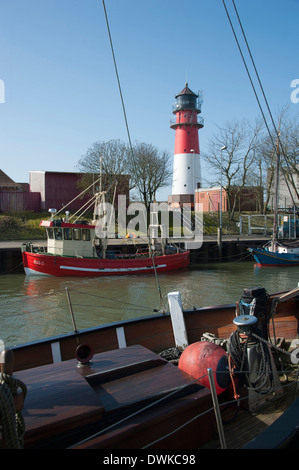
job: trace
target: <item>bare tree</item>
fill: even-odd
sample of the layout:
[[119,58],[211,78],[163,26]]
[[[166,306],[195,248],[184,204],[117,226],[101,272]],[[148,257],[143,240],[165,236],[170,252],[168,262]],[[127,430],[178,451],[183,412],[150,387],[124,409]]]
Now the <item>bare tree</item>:
[[299,125],[297,117],[291,118],[288,112],[288,108],[283,108],[278,117],[279,121],[279,132],[280,142],[282,147],[281,152],[281,169],[290,193],[293,192],[296,200],[299,200],[298,184],[297,182],[299,178]]
[[[119,183],[120,175],[128,174],[128,148],[126,144],[119,140],[112,140],[108,141],[98,141],[91,145],[86,152],[80,159],[77,165],[77,167],[81,172],[87,174],[82,177],[80,184],[80,188],[84,189],[92,184],[92,182],[100,177],[100,171],[102,175],[102,189],[107,190],[111,188],[110,196],[113,194],[114,187]],[[130,185],[129,189],[133,189],[134,185],[131,185],[132,179],[130,179]],[[108,193],[107,198],[108,202],[111,199]],[[100,185],[97,182],[97,187]],[[119,187],[119,192],[122,192]]]
[[129,161],[129,171],[136,190],[143,203],[148,207],[151,202],[153,202],[156,196],[156,191],[160,188],[168,185],[172,174],[170,167],[170,157],[169,153],[165,151],[161,152],[153,145],[144,143],[135,144],[133,148],[133,155],[130,156]]
[[[143,143],[135,143],[133,148],[119,140],[112,140],[105,142],[95,142],[80,159],[77,166],[80,171],[87,174],[82,179],[80,183],[80,188],[85,188],[92,184],[92,180],[95,179],[102,169],[102,183],[105,190],[116,185],[121,180],[120,175],[130,175],[130,185],[129,190],[134,190],[139,198],[145,203],[146,207],[155,199],[156,191],[160,188],[169,184],[169,180],[172,173],[170,167],[170,156],[166,151],[160,152],[154,145]],[[117,193],[121,193],[119,187]],[[102,161],[102,168],[100,167]]]
[[270,136],[268,131],[262,139],[257,154],[257,158],[263,171],[263,178],[265,193],[264,214],[268,208],[275,184],[275,178],[277,162],[277,151],[280,150],[280,159],[279,178],[281,182],[284,181],[291,198],[299,199],[297,182],[299,175],[299,126],[297,118],[291,118],[288,111],[288,107],[284,107],[283,109],[279,110],[276,116],[276,128],[279,133],[280,146],[278,141],[278,137],[274,129]]
[[277,149],[273,145],[272,140],[268,134],[265,134],[261,139],[261,141],[256,153],[256,166],[259,172],[258,179],[260,186],[262,186],[264,190],[264,197],[263,208],[262,212],[266,215],[269,204],[271,196],[271,188],[273,187],[275,180],[277,157]]
[[[254,128],[246,121],[238,121],[234,120],[226,123],[224,127],[218,127],[218,132],[209,141],[207,152],[202,153],[203,158],[209,163],[217,177],[216,183],[220,184],[222,177],[227,196],[228,209],[230,220],[233,220],[237,202],[241,191],[247,183],[250,172],[254,165],[256,157],[255,153],[259,145],[259,138],[262,128],[261,122],[256,122]],[[220,151],[225,145],[226,150]]]

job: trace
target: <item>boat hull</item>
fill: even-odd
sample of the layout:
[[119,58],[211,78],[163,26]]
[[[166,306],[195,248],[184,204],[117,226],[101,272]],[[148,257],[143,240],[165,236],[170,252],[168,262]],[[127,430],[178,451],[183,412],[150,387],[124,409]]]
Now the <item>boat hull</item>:
[[249,250],[253,256],[259,267],[260,266],[295,266],[299,265],[299,255],[294,253],[285,253],[271,252],[265,249],[259,248],[250,248]]
[[22,254],[24,269],[27,275],[39,275],[68,276],[78,276],[91,277],[136,274],[154,273],[156,268],[156,272],[163,272],[181,269],[187,267],[190,263],[190,251],[154,257],[154,263],[152,257],[127,259],[102,259],[82,258],[58,256],[41,253],[35,253],[24,251]]
[[[171,316],[168,312],[149,315],[111,323],[43,339],[29,343],[17,345],[12,348],[14,352],[14,370],[17,371],[68,360],[76,357],[76,349],[79,344],[89,344],[94,353],[98,353],[139,344],[157,353],[175,346],[175,342]],[[182,311],[189,344],[199,341],[207,330],[221,339],[228,338],[236,328],[233,322],[236,314],[236,303],[226,305],[219,305]],[[290,340],[298,335],[299,312],[298,307],[299,299],[295,298],[278,304],[275,316],[277,322],[276,335]],[[270,336],[275,335],[270,323]],[[277,298],[277,294],[273,294],[270,298]]]
[[[163,313],[111,324],[14,347],[14,369],[17,373],[17,377],[29,390],[23,405],[25,427],[24,448],[45,449],[53,448],[94,449],[196,449],[208,443],[213,437],[214,423],[210,390],[158,353],[167,348],[173,349],[176,344],[173,314]],[[235,329],[236,304],[206,307],[182,312],[189,344],[201,340],[203,332],[208,331],[220,338],[228,338]],[[271,307],[271,301],[275,300],[275,332],[277,336],[289,339],[296,337],[298,330],[298,288],[285,294],[269,296],[269,311]],[[229,387],[225,393],[219,395],[220,402],[231,404],[233,397],[233,387]],[[78,349],[84,352],[89,348],[94,354],[93,358],[78,353]],[[272,338],[274,328],[269,324],[269,334]],[[84,363],[78,362],[83,357]],[[177,310],[174,315],[177,319]]]

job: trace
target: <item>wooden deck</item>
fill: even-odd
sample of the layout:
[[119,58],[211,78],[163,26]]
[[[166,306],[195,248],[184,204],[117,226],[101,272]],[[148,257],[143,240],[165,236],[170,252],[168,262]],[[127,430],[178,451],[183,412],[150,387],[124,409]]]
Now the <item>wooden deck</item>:
[[[295,382],[286,386],[284,396],[276,401],[270,404],[260,412],[255,414],[251,413],[244,408],[240,407],[236,418],[232,419],[235,413],[236,407],[231,407],[229,411],[222,413],[223,425],[225,440],[227,449],[242,449],[263,432],[276,422],[299,396],[299,391]],[[208,443],[201,447],[204,449],[220,449],[221,447],[218,432],[215,425],[213,435],[213,439]],[[268,446],[262,448],[270,448],[270,443]],[[256,448],[260,448],[258,443]],[[299,419],[297,414],[296,419]]]
[[[129,347],[98,354],[93,357],[90,365],[78,367],[76,359],[17,372],[16,376],[25,383],[28,389],[23,411],[25,425],[24,448],[60,448],[71,447],[94,433],[113,425],[113,429],[77,448],[140,448],[148,445],[157,440],[166,445],[165,435],[177,430],[183,423],[211,407],[211,399],[209,390],[198,384],[187,374],[142,346]],[[196,420],[189,425],[195,428],[191,433],[178,433],[175,445],[172,437],[167,441],[169,446],[193,446],[211,437],[212,429],[211,420],[208,414],[204,419],[202,432],[198,432],[199,426]],[[159,402],[164,396],[168,398],[161,405]],[[174,398],[169,397],[174,391],[178,392]],[[147,409],[148,404],[154,404],[153,408]],[[135,412],[140,410],[140,414],[136,417]],[[123,417],[130,417],[123,423]]]
[[[146,448],[172,448],[177,449],[220,448],[216,427],[213,440],[213,421],[214,415],[210,390],[194,385],[193,380],[176,367],[154,353],[174,346],[174,336],[169,315],[156,314],[151,316],[99,327],[14,348],[15,362],[15,375],[27,385],[28,391],[23,414],[26,426],[25,447],[43,448],[49,446],[60,448],[71,446],[78,448],[123,448],[127,449]],[[281,408],[275,404],[258,414],[249,414],[244,408],[240,409],[237,420],[231,420],[235,410],[222,411],[224,421],[232,421],[224,426],[226,447],[233,449],[241,448],[280,417],[287,405],[281,398],[277,403]],[[207,331],[222,339],[227,338],[235,328],[233,324],[235,305],[210,307],[184,312],[184,317],[190,343],[200,340],[202,334]],[[275,317],[276,337],[285,338],[287,343],[298,335],[298,300],[292,299],[278,305]],[[186,393],[157,406],[149,411],[142,411],[138,417],[116,426],[119,419],[166,395],[182,385],[186,386]],[[74,354],[79,343],[89,344],[95,352],[91,365],[78,369]],[[84,428],[84,436],[91,435],[96,431],[106,429],[113,422],[113,431],[106,432],[86,443],[80,428]],[[190,420],[190,424],[174,437],[177,430]],[[118,335],[116,330],[120,330],[122,345],[118,344]],[[61,442],[65,435],[70,440]]]

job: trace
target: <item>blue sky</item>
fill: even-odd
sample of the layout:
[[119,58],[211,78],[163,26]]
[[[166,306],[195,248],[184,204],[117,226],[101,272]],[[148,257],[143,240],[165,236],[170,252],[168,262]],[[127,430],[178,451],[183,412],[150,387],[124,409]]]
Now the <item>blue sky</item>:
[[[0,81],[5,86],[4,99],[0,100],[0,168],[17,182],[29,182],[29,170],[76,171],[77,162],[91,144],[99,140],[121,139],[127,141],[126,130],[106,26],[102,0],[0,0]],[[175,94],[183,89],[186,81],[194,92],[202,90],[204,99],[202,110],[205,126],[200,132],[200,147],[203,152],[209,139],[218,126],[234,118],[254,119],[259,116],[259,110],[238,50],[221,0],[105,0],[132,141],[150,143],[173,154],[174,148],[174,131],[169,128]],[[289,105],[291,114],[299,115],[299,103],[291,103],[291,81],[299,78],[298,56],[299,50],[299,0],[235,0],[270,106],[274,113],[281,107]],[[210,170],[203,165],[203,179],[210,180]],[[225,0],[229,11],[233,14],[232,0]],[[159,194],[162,199],[171,193],[168,188]]]

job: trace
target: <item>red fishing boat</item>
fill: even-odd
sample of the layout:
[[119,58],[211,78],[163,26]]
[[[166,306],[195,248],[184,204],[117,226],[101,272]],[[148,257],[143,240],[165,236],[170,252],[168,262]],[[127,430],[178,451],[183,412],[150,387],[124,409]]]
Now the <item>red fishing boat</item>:
[[112,250],[108,249],[109,242],[108,238],[109,224],[105,221],[106,227],[102,223],[103,218],[98,217],[98,205],[103,204],[106,208],[105,197],[105,192],[101,191],[92,197],[95,206],[92,224],[79,217],[71,224],[68,210],[65,218],[58,218],[58,212],[54,209],[49,210],[52,214],[50,220],[42,220],[40,226],[45,227],[47,238],[47,246],[39,246],[28,241],[22,245],[22,256],[24,268],[27,275],[81,276],[102,276],[152,273],[178,270],[187,267],[190,263],[190,252],[175,245],[169,243],[164,234],[162,225],[149,225],[149,233],[160,235],[147,237],[142,243],[137,243],[141,248],[130,254],[126,253],[128,247],[124,243],[126,239],[122,239],[119,243],[124,249]]
[[[31,243],[24,243],[22,247],[22,255],[24,268],[27,275],[34,275],[75,276],[99,276],[154,273],[155,271],[162,272],[173,270],[177,270],[188,266],[190,262],[190,255],[189,251],[182,250],[174,251],[172,247],[165,247],[165,254],[152,256],[147,252],[137,253],[130,255],[111,251],[106,253],[106,258],[102,259],[98,256],[93,243],[92,235],[95,229],[93,226],[85,224],[76,225],[74,224],[62,223],[60,227],[53,227],[52,222],[47,226],[48,246],[46,250],[44,247],[38,247]],[[73,239],[69,241],[63,238],[60,240],[55,239],[55,236],[62,234],[63,237],[70,232],[91,238],[87,241]],[[42,221],[40,226],[45,226],[46,221]]]

